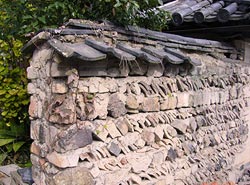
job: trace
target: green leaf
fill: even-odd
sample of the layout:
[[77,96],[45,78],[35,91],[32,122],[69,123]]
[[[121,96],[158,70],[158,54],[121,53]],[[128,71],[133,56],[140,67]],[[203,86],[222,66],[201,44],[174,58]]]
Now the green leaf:
[[7,157],[8,156],[7,153],[1,153],[0,156],[0,166]]
[[12,96],[10,94],[6,94],[5,97],[6,98],[10,98]]
[[22,141],[14,143],[13,144],[13,148],[14,152],[16,152],[26,143]]
[[5,116],[9,113],[7,111],[3,111],[1,114],[3,116]]
[[14,95],[19,91],[15,89],[12,89],[7,92],[11,95]]
[[46,20],[45,16],[41,16],[43,17],[38,17],[38,20],[44,24],[46,24]]
[[114,8],[117,8],[121,6],[122,5],[120,1],[118,0],[116,4],[115,3]]
[[15,137],[18,135],[14,134],[16,133],[9,130],[1,129],[0,130],[0,138],[4,138],[2,139],[7,138],[9,138],[12,137],[10,138]]
[[6,90],[0,90],[0,95],[2,95],[6,93]]
[[27,15],[23,16],[23,19],[30,19],[34,18],[30,15]]
[[29,162],[25,163],[23,167],[31,167],[32,165],[31,161],[27,161]]
[[12,124],[11,127],[11,132],[16,134],[16,136],[21,136],[25,134],[25,125],[23,124]]
[[23,100],[21,103],[24,105],[28,105],[29,103],[29,99],[25,99],[27,100]]
[[14,138],[6,138],[4,139],[0,139],[0,146],[3,146],[12,142],[16,139]]
[[12,151],[13,149],[13,145],[12,144],[8,144],[4,146],[6,147],[8,153]]

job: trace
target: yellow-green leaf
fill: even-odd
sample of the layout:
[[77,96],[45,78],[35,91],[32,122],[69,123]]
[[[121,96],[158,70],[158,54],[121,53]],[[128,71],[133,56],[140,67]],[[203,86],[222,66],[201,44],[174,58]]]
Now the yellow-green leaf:
[[21,141],[19,142],[13,143],[13,148],[14,152],[16,152],[26,143]]
[[6,147],[8,153],[12,151],[13,149],[13,147],[11,143],[4,146]]
[[6,93],[6,90],[0,90],[0,95],[2,95]]
[[11,95],[15,95],[18,91],[19,90],[13,89],[11,90],[10,90],[7,92]]
[[1,153],[0,156],[0,165],[1,165],[8,155],[6,154],[8,153]]
[[5,116],[9,113],[7,111],[3,111],[1,114],[3,116]]
[[7,138],[5,139],[0,139],[0,146],[3,146],[12,142],[16,139],[14,138]]

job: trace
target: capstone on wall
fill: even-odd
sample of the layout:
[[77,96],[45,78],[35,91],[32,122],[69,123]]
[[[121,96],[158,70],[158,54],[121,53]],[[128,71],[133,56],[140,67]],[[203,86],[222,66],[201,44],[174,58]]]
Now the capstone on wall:
[[[230,178],[230,172],[235,168],[235,160],[240,161],[237,156],[243,154],[245,143],[248,137],[249,127],[249,120],[246,112],[249,111],[250,67],[242,63],[226,63],[207,55],[200,54],[192,54],[201,59],[204,64],[203,73],[197,76],[187,73],[181,76],[170,73],[170,68],[165,74],[156,67],[151,75],[132,75],[125,77],[84,77],[81,70],[88,71],[84,66],[76,68],[69,61],[65,67],[64,59],[45,43],[34,51],[30,66],[27,70],[30,81],[28,85],[28,91],[31,95],[29,111],[31,122],[31,138],[34,140],[31,147],[31,155],[33,178],[37,185],[50,185],[75,184],[79,185],[96,184],[117,185],[122,184],[200,184],[204,182],[228,182]],[[63,63],[64,67],[57,67]],[[153,67],[146,70],[152,71]]]

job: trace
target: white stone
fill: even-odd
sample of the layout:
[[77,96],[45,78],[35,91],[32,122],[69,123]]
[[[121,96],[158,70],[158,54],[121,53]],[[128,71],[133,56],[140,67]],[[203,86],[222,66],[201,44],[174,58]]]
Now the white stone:
[[141,94],[141,90],[138,84],[139,83],[132,83],[130,86],[131,92],[135,94],[136,95],[140,95]]
[[189,93],[187,92],[180,92],[182,93],[178,93],[176,94],[177,98],[177,103],[176,107],[178,108],[185,107],[189,107]]
[[32,59],[30,62],[30,65],[36,68],[40,68],[45,66],[46,62],[50,59],[51,59],[53,52],[53,50],[45,46],[35,50],[33,54]]
[[98,167],[99,166],[94,165],[90,170],[91,175],[95,178],[99,176],[100,175],[100,171]]
[[107,138],[108,134],[108,132],[104,127],[104,125],[99,125],[101,126],[98,126],[94,132],[95,135],[101,140],[105,142]]
[[105,81],[103,80],[101,80],[99,85],[99,89],[98,92],[101,93],[108,93],[109,91],[109,90],[106,84],[102,83]]
[[89,93],[97,93],[99,89],[99,82],[100,81],[96,80],[93,79],[91,83],[90,81],[89,88]]
[[100,119],[106,119],[108,114],[108,110],[107,110],[109,99],[109,94],[96,94],[94,98],[94,110],[93,115],[89,115],[89,119],[99,118]]
[[121,133],[120,133],[115,125],[116,124],[112,121],[108,121],[105,127],[106,127],[106,129],[111,137],[111,138],[115,138],[121,136]]
[[27,68],[27,78],[30,79],[30,80],[39,78],[38,70],[35,68],[31,66]]
[[133,174],[132,173],[130,178],[134,185],[135,184],[141,185],[142,181],[140,176]]
[[79,80],[78,85],[78,92],[86,92],[87,93],[89,91],[88,88],[89,90],[88,86],[89,82],[88,78],[83,78]]
[[27,88],[28,93],[31,94],[35,94],[36,92],[36,88],[34,84],[32,83],[28,83]]
[[154,129],[155,137],[156,141],[161,141],[163,138],[164,134],[163,127],[161,125],[157,125]]
[[103,184],[110,185],[114,185],[119,184],[124,181],[128,180],[129,176],[129,174],[130,168],[125,168],[117,170],[116,170],[112,172],[105,175],[105,183]]
[[138,154],[134,153],[134,154],[128,157],[127,159],[129,163],[132,167],[132,171],[137,174],[143,171],[146,171],[149,167],[150,163],[151,165],[152,157],[151,159],[148,155],[144,154]]
[[52,92],[55,93],[62,94],[67,93],[68,89],[67,85],[65,84],[66,82],[62,80],[54,80],[52,83]]
[[64,153],[58,153],[54,151],[55,152],[49,153],[46,157],[46,159],[51,163],[60,168],[63,168],[74,167],[78,165],[79,157],[82,152],[82,149],[78,149],[78,150],[71,151]]

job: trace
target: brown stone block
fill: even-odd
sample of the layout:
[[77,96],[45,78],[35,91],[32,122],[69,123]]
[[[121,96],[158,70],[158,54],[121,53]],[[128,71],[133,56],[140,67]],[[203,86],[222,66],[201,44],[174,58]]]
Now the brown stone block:
[[41,149],[38,143],[34,142],[31,144],[30,151],[30,152],[38,156],[40,155],[41,151]]
[[79,157],[82,152],[82,149],[77,149],[79,150],[75,150],[64,153],[59,153],[55,151],[51,152],[52,153],[47,154],[46,158],[49,162],[58,167],[61,168],[76,167],[78,165]]
[[122,135],[126,135],[128,133],[129,129],[127,123],[125,119],[120,119],[116,122],[116,126],[118,130],[119,130]]
[[145,141],[147,145],[153,145],[151,144],[155,143],[155,137],[154,130],[152,129],[146,128],[148,129],[144,129],[142,133],[142,136],[141,136],[144,141]]
[[148,98],[144,98],[144,99],[141,105],[141,110],[144,112],[151,112],[160,111],[160,107],[159,98],[157,97],[150,97]]
[[30,126],[30,135],[31,139],[35,140],[39,140],[39,132],[40,124],[40,120],[32,120]]
[[176,94],[177,98],[176,96],[177,100],[177,104],[176,107],[178,108],[185,107],[189,107],[189,102],[190,104],[189,99],[190,96],[189,93],[185,92],[180,92],[182,93],[178,93]]
[[47,184],[50,185],[61,185],[65,184],[69,185],[71,184],[84,185],[94,185],[94,182],[93,177],[88,169],[84,167],[79,167],[75,168],[69,168],[65,170],[61,171],[51,178],[49,183]]
[[139,105],[138,101],[137,100],[136,96],[132,95],[128,95],[126,101],[126,107],[129,109],[135,110],[138,109]]
[[37,118],[38,116],[38,101],[39,101],[37,97],[34,95],[33,94],[30,98],[29,112],[28,110],[30,117],[34,118]]

